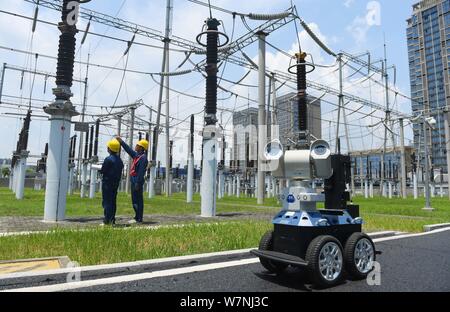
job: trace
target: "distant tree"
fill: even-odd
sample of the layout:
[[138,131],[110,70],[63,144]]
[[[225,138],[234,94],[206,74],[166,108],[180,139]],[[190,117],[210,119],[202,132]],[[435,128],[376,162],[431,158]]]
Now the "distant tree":
[[6,167],[3,167],[1,171],[2,177],[9,177],[11,172],[10,173],[10,169]]

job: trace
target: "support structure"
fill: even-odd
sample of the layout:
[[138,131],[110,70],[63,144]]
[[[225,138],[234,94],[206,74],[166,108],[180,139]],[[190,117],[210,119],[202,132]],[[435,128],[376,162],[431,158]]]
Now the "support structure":
[[[134,140],[133,140],[134,135],[135,115],[136,108],[131,106],[130,111],[130,119],[129,136],[129,140],[128,144],[131,148],[135,147],[133,146]],[[130,191],[130,178],[128,174],[126,176],[126,182],[125,186],[127,195]],[[131,157],[128,157],[128,170],[130,170],[132,162],[133,161]]]
[[[152,149],[152,160],[150,164],[152,168],[151,173],[153,179],[155,176],[155,168],[157,165],[157,156],[158,152],[159,138],[161,123],[161,117],[163,98],[165,78],[162,74],[160,80],[160,86],[158,102],[158,108],[157,113],[156,124],[154,132],[154,137]],[[171,40],[170,38],[172,25],[171,24],[171,20],[173,9],[173,0],[167,0],[166,11],[166,20],[165,35],[163,39],[164,44],[164,48],[162,64],[161,72],[165,72],[167,67],[168,60],[167,59]],[[152,182],[150,191],[152,198],[155,193],[154,184]]]
[[405,199],[408,197],[407,190],[407,180],[406,161],[404,135],[404,121],[402,118],[399,120],[400,124],[400,135],[401,155],[401,193],[403,198]]
[[188,165],[187,186],[187,203],[192,203],[193,201],[194,185],[194,129],[195,117],[193,114],[191,117],[190,125],[189,146]]
[[447,168],[448,192],[448,196],[450,201],[450,115],[449,111],[445,111],[444,114],[444,120],[445,134],[446,148]]
[[201,189],[201,217],[214,217],[216,213],[217,171],[217,130],[216,126],[217,122],[217,84],[218,62],[218,48],[219,32],[218,28],[220,24],[218,20],[211,17],[206,22],[207,29],[206,34],[207,39],[206,47],[207,51],[206,56],[207,60],[206,69],[207,76],[206,81],[206,94],[205,117],[205,127],[203,131],[203,149],[202,166]]
[[257,180],[257,205],[264,205],[265,191],[265,173],[263,170],[264,163],[263,158],[265,143],[267,141],[266,114],[266,46],[265,39],[267,34],[263,32],[258,32],[259,42],[259,49],[258,82],[259,80],[258,89],[259,106],[258,117],[258,157]]
[[[82,188],[82,177],[81,173],[83,164],[83,143],[85,139],[87,140],[85,133],[85,132],[81,131],[80,134],[80,138],[78,154],[77,176],[78,176],[80,184],[80,188]],[[82,109],[81,116],[81,123],[85,122],[86,109],[88,97],[88,80],[89,70],[90,54],[88,54],[88,59],[86,67],[86,73],[84,85],[84,92]]]
[[425,194],[426,204],[424,210],[430,211],[434,210],[431,206],[431,197],[430,176],[430,164],[429,149],[427,123],[424,119],[423,123],[424,139],[424,149],[425,153],[424,157],[425,167],[424,173],[425,177],[424,186],[425,190]]
[[[74,1],[67,0],[63,0],[62,7],[62,22],[58,25],[61,32],[58,56],[56,87],[53,91],[55,98],[55,102],[44,108],[45,112],[50,115],[50,124],[49,153],[47,161],[47,173],[44,220],[50,222],[57,222],[65,219],[68,173],[69,144],[72,117],[79,115],[69,99],[72,97],[71,88],[73,81],[73,73],[76,43],[76,37],[77,29],[75,24],[69,15],[73,9]],[[79,2],[75,1],[78,6]]]
[[[165,183],[166,197],[170,197],[172,194],[172,165],[170,159],[171,150],[171,146],[173,143],[170,139],[170,79],[169,75],[165,75],[165,102],[166,108],[165,115],[165,138],[166,154],[165,152],[166,160],[166,178]],[[169,48],[165,50],[166,53],[165,72],[170,72],[170,50]]]

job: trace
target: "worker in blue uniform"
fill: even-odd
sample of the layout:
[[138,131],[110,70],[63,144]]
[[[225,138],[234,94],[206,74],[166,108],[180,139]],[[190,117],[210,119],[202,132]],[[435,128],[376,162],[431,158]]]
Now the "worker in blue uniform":
[[117,198],[118,188],[121,180],[123,168],[124,166],[119,154],[120,150],[120,143],[115,139],[107,142],[107,147],[109,155],[104,161],[100,172],[102,175],[102,204],[104,211],[104,220],[102,225],[114,225],[116,220],[115,220],[117,208],[116,202]]
[[119,137],[115,138],[119,141],[121,145],[128,154],[132,158],[132,162],[130,170],[131,187],[132,199],[133,208],[135,212],[135,218],[129,222],[130,224],[139,223],[143,223],[144,206],[143,193],[144,191],[145,175],[147,171],[148,163],[147,153],[149,145],[149,142],[146,140],[140,140],[136,145],[134,150],[129,146]]

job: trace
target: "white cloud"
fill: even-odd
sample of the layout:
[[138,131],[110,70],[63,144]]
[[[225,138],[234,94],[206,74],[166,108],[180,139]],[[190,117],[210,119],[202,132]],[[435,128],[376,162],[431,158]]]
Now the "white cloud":
[[345,7],[349,8],[354,4],[355,0],[345,0],[344,5]]
[[369,31],[372,27],[381,25],[381,7],[379,1],[371,1],[367,3],[365,15],[355,17],[351,24],[347,26],[346,30],[351,34],[358,45],[361,45],[365,43],[367,39],[367,35]]

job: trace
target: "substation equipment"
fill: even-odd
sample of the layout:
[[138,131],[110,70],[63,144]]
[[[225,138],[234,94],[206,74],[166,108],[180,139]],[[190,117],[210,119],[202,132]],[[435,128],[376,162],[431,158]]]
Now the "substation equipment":
[[[289,72],[297,74],[297,97],[299,129],[294,140],[297,144],[292,150],[284,151],[280,142],[271,142],[266,147],[265,156],[268,161],[278,162],[277,168],[272,173],[274,177],[288,180],[288,186],[279,194],[279,199],[283,204],[283,209],[273,219],[274,228],[262,237],[258,250],[251,250],[252,254],[260,258],[261,265],[271,273],[281,273],[290,266],[306,269],[313,284],[322,287],[331,287],[341,282],[345,270],[354,279],[365,279],[373,268],[377,253],[372,239],[362,232],[363,221],[359,214],[359,206],[350,204],[350,195],[345,186],[351,182],[351,161],[349,156],[338,154],[332,154],[330,146],[326,141],[318,140],[312,142],[308,130],[306,82],[306,73],[314,71],[314,65],[306,62],[307,53],[297,53],[296,63],[289,67]],[[311,185],[314,179],[324,179],[324,193],[318,193]],[[325,209],[317,210],[318,202],[325,202]]]
[[[207,75],[206,80],[206,96],[204,128],[202,132],[203,139],[201,189],[201,217],[214,217],[216,214],[216,180],[218,168],[217,161],[217,155],[218,139],[221,132],[217,126],[217,114],[218,58],[219,48],[224,48],[229,42],[229,38],[224,32],[218,31],[221,24],[217,19],[211,17],[206,20],[203,31],[198,35],[196,39],[198,43],[206,48],[206,63],[205,70]],[[202,37],[206,35],[206,43],[202,41]]]

